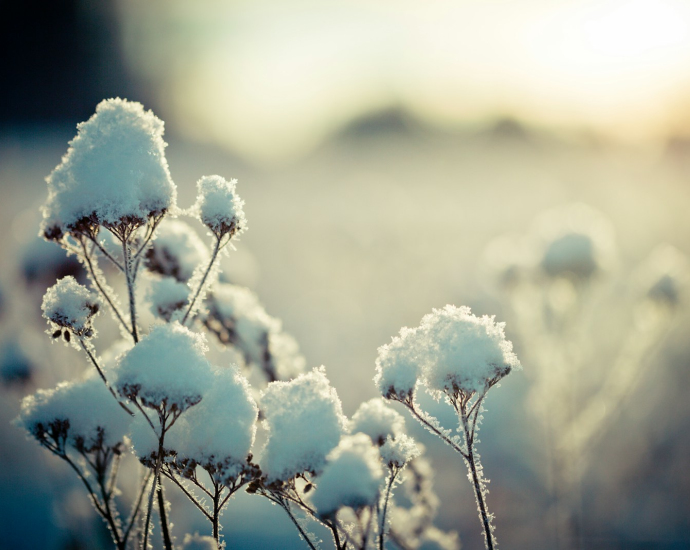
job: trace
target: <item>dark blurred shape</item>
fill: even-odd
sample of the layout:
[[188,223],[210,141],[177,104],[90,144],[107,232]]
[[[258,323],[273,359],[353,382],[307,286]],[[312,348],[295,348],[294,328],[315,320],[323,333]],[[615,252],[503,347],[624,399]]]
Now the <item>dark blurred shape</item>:
[[66,252],[56,244],[37,237],[25,247],[21,261],[21,274],[28,285],[38,287],[42,292],[58,280],[70,274],[82,284],[86,284],[86,275],[82,266],[74,256],[67,256]]
[[22,387],[30,383],[34,371],[34,367],[32,363],[26,355],[19,344],[13,340],[5,343],[0,350],[0,379],[5,387]]
[[378,137],[394,135],[401,135],[412,134],[419,130],[419,124],[414,121],[402,108],[394,107],[393,108],[382,110],[364,115],[358,118],[349,124],[338,133],[337,139],[349,139],[356,140],[363,137]]
[[0,24],[0,49],[2,56],[0,67],[0,125],[86,120],[93,112],[95,105],[104,98],[113,96],[132,97],[134,90],[125,68],[118,41],[118,27],[114,2],[110,1],[91,2],[76,0],[24,0],[20,2],[4,2]]

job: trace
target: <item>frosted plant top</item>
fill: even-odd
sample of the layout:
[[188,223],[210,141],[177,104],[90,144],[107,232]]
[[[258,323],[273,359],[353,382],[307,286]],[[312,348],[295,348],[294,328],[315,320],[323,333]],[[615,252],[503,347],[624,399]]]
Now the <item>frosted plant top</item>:
[[43,209],[42,233],[47,236],[58,237],[61,231],[76,230],[85,219],[104,225],[116,225],[122,220],[143,222],[151,216],[176,209],[176,187],[171,178],[164,152],[166,144],[163,140],[164,123],[139,103],[116,98],[102,101],[96,108],[96,113],[88,120],[79,124],[77,136],[70,142],[70,147],[60,163],[47,178],[49,197]]
[[93,317],[99,312],[99,302],[97,296],[82,285],[78,283],[74,277],[66,276],[59,280],[47,290],[43,298],[42,305],[43,316],[49,321],[53,329],[60,328],[68,328],[80,335],[88,336]]
[[513,370],[520,367],[520,363],[512,350],[512,343],[505,339],[504,323],[496,323],[493,316],[475,317],[468,307],[447,305],[444,309],[436,309],[424,316],[419,327],[413,329],[403,328],[391,343],[380,348],[375,381],[384,397],[398,396],[403,398],[413,394],[418,381],[423,382],[430,391],[452,393],[456,391],[467,393],[480,392]]
[[193,332],[176,322],[156,326],[138,344],[120,356],[116,371],[116,386],[121,395],[130,399],[139,399],[144,406],[156,408],[165,405],[183,411],[199,402],[203,396],[213,384],[212,367],[205,357],[207,349],[206,341],[203,334]]
[[239,234],[247,229],[247,221],[243,210],[244,202],[236,193],[237,179],[226,180],[222,177],[217,175],[203,176],[197,183],[198,196],[197,201],[193,208],[193,212],[200,220],[206,226],[219,238],[227,233],[231,237]]
[[335,390],[331,385],[322,367],[288,382],[271,382],[262,394],[261,402],[262,410],[265,416],[264,424],[268,431],[268,438],[260,462],[263,472],[267,474],[269,481],[280,480],[287,480],[306,471],[318,473],[324,466],[327,454],[337,445],[346,428],[347,420],[343,414],[340,400]]
[[15,425],[21,426],[37,438],[41,440],[50,434],[51,430],[61,423],[64,429],[67,443],[88,452],[101,446],[116,447],[122,443],[129,429],[131,418],[110,395],[107,388],[98,377],[92,376],[83,381],[60,383],[56,388],[48,390],[40,390],[35,394],[24,398],[19,416],[14,421]]

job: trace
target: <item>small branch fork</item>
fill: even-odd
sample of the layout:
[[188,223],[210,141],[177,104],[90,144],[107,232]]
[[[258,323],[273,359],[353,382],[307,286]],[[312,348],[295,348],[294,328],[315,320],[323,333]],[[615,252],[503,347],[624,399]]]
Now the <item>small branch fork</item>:
[[483,469],[479,461],[479,457],[475,449],[475,438],[483,402],[489,389],[497,383],[500,378],[489,379],[481,392],[470,392],[462,390],[454,385],[453,390],[447,389],[445,392],[449,402],[454,408],[458,416],[464,437],[464,445],[459,445],[454,439],[449,436],[450,430],[443,429],[435,418],[420,410],[414,400],[413,393],[409,394],[403,398],[395,394],[390,395],[389,399],[397,401],[404,405],[418,421],[430,431],[435,434],[462,456],[468,467],[478,507],[480,520],[483,528],[487,550],[496,550],[497,542],[493,533],[494,529],[491,523],[493,515],[489,513],[485,500],[486,492],[486,481],[483,476]]

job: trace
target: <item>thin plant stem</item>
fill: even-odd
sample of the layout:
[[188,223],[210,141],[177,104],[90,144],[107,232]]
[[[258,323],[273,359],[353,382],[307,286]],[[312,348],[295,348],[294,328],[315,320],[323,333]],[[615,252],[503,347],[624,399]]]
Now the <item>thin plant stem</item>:
[[385,526],[388,505],[390,496],[394,482],[399,471],[397,468],[393,467],[391,470],[389,481],[387,485],[384,500],[383,508],[381,513],[379,535],[379,550],[384,550]]
[[193,308],[196,301],[205,285],[207,279],[218,256],[221,246],[221,239],[216,237],[216,243],[208,266],[204,274],[183,318],[180,324],[185,325],[188,318]]
[[128,522],[128,526],[126,530],[123,537],[125,544],[133,527],[136,521],[146,489],[146,487],[151,476],[151,472],[149,470],[145,476],[135,505]]
[[124,272],[124,268],[97,240],[94,236],[88,235],[88,237],[106,258],[112,262],[121,272]]
[[82,348],[88,356],[92,363],[95,367],[104,383],[114,398],[118,403],[129,415],[134,416],[134,413],[120,400],[115,392],[108,382],[103,371],[102,370],[90,348],[90,345],[86,344],[83,338],[79,337],[79,342]]
[[106,291],[99,279],[92,259],[84,242],[82,238],[79,240],[84,253],[79,255],[83,258],[92,280],[97,288],[100,294],[106,301],[116,317],[127,333],[132,335],[132,331],[125,321],[124,317]]
[[128,239],[123,239],[122,241],[123,255],[126,281],[128,290],[130,315],[132,328],[131,332],[135,345],[139,341],[137,328],[136,315],[136,306],[134,290],[134,286],[136,274],[131,272],[132,270]]
[[160,518],[161,528],[165,550],[172,550],[172,543],[168,525],[166,509],[165,510],[166,504],[164,496],[162,481],[159,472],[157,494]]
[[480,470],[477,466],[474,450],[474,433],[470,433],[470,428],[467,413],[466,403],[460,407],[462,423],[464,430],[467,443],[468,453],[465,459],[471,475],[481,519],[485,537],[486,546],[489,550],[493,550],[496,546],[496,541],[492,531],[491,522],[491,518],[487,511],[484,492],[484,484]]
[[284,509],[304,540],[306,541],[311,550],[317,550],[315,546],[302,528],[297,520],[292,513],[290,509],[290,504],[283,498],[279,498],[278,501],[279,505]]
[[415,418],[427,428],[438,436],[446,443],[465,458],[469,457],[460,446],[459,446],[441,431],[420,414],[414,406],[414,403],[409,401],[399,401],[408,408]]

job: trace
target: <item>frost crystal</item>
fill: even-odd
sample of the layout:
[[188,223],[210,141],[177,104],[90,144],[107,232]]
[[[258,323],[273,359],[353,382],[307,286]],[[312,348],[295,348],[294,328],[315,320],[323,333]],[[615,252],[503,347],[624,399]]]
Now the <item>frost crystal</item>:
[[99,311],[99,305],[97,297],[84,286],[80,284],[71,276],[66,276],[46,291],[42,304],[43,315],[51,324],[53,330],[63,328],[69,329],[78,335],[88,337],[93,335],[93,330],[91,326],[93,318]]
[[197,182],[198,196],[194,211],[202,223],[208,227],[218,238],[229,233],[231,237],[246,230],[247,224],[243,208],[244,202],[236,193],[236,186],[237,180],[233,179],[229,182],[222,177],[217,175],[203,177]]
[[89,120],[78,125],[78,134],[71,142],[67,153],[48,178],[49,196],[43,210],[44,220],[42,230],[47,237],[57,238],[62,230],[78,230],[83,222],[114,225],[123,220],[143,222],[150,216],[174,209],[177,189],[171,179],[164,153],[163,122],[138,103],[117,98],[102,101],[96,108],[96,112]]
[[268,432],[268,440],[262,456],[261,465],[263,472],[267,474],[269,480],[286,480],[305,471],[319,473],[325,464],[326,456],[338,443],[346,428],[347,419],[343,416],[341,403],[334,388],[332,388],[325,374],[325,370],[322,366],[289,382],[271,382],[262,394],[261,405],[265,418],[264,424]]
[[35,394],[24,398],[19,416],[15,419],[15,424],[24,428],[41,442],[60,432],[68,444],[80,451],[89,452],[102,447],[116,448],[120,446],[129,428],[131,418],[120,406],[100,379],[95,376],[79,382],[64,382],[50,390],[40,390]]
[[384,474],[377,448],[373,445],[370,438],[361,433],[353,436],[344,436],[339,444],[327,457],[327,464],[324,469],[323,474],[318,477],[316,489],[313,496],[312,501],[321,517],[332,517],[342,507],[350,507],[356,510],[366,506],[374,505],[378,497],[380,487],[383,481]]
[[179,220],[165,220],[157,231],[155,239],[146,254],[147,262],[147,268],[151,271],[166,276],[175,278],[178,282],[187,282],[192,276],[197,266],[208,264],[210,256],[207,247],[192,228],[186,223]]
[[424,340],[420,358],[423,363],[425,383],[430,390],[439,392],[460,390],[467,393],[480,392],[490,383],[498,380],[516,368],[520,368],[520,364],[512,349],[512,343],[505,339],[504,329],[505,323],[497,323],[489,316],[477,317],[473,315],[468,307],[456,307],[448,304],[444,309],[435,309],[423,318],[420,327]]
[[416,329],[404,327],[400,331],[399,336],[393,337],[392,342],[379,348],[376,363],[377,372],[374,381],[384,397],[395,395],[402,399],[413,396],[420,372],[419,360],[417,356],[419,336]]
[[211,367],[204,355],[207,349],[204,335],[194,333],[176,322],[171,324],[157,326],[133,348],[121,356],[116,371],[117,380],[115,384],[120,394],[130,399],[139,399],[144,406],[155,408],[166,407],[175,410],[183,411],[199,402],[213,382]]
[[362,403],[351,419],[351,432],[356,433],[360,432],[369,436],[374,443],[381,445],[390,437],[395,438],[402,434],[404,430],[404,418],[397,411],[386,405],[382,398],[375,398],[363,403]]
[[176,452],[178,461],[193,461],[211,472],[216,480],[227,484],[238,476],[246,462],[255,437],[258,408],[251,395],[248,383],[234,368],[216,369],[214,375],[213,386],[204,396],[202,402],[185,414],[170,430],[166,438],[166,446]]

